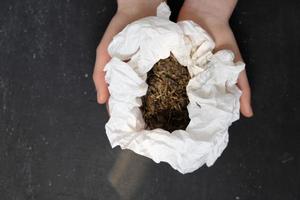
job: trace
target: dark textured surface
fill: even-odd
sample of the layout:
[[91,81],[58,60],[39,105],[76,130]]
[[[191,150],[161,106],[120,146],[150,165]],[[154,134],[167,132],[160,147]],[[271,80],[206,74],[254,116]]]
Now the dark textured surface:
[[[94,88],[91,78],[95,56],[95,49],[108,23],[116,8],[114,1],[44,0],[1,0],[0,5],[0,200],[63,200],[166,199],[179,199],[228,200],[232,199],[279,200],[299,200],[299,174],[300,122],[299,118],[300,88],[299,84],[300,60],[300,1],[290,1],[286,3],[268,0],[240,1],[231,22],[246,63],[253,91],[253,103],[255,111],[255,117],[251,119],[241,119],[230,128],[230,144],[212,168],[203,167],[191,174],[182,175],[164,163],[156,164],[149,159],[135,154],[130,151],[121,151],[119,147],[112,150],[104,130],[104,125],[108,118],[105,112],[105,107],[96,104]],[[178,2],[171,6],[178,11]]]

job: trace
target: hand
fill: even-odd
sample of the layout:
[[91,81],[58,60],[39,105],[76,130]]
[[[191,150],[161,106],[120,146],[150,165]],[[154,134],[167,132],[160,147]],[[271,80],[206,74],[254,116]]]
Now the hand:
[[[242,61],[242,58],[240,52],[233,34],[229,25],[229,19],[236,5],[237,0],[185,0],[178,17],[178,21],[185,20],[192,20],[200,25],[212,36],[216,44],[216,48],[215,51],[222,49],[229,49],[233,51],[235,55],[235,61]],[[246,73],[245,70],[240,73],[238,80],[238,86],[242,91],[242,95],[240,99],[240,111],[245,117],[249,117],[253,116],[253,113],[251,105],[251,92]]]
[[118,8],[116,13],[109,24],[102,38],[100,43],[97,48],[96,53],[96,58],[93,76],[94,81],[97,93],[97,99],[98,103],[102,104],[107,102],[109,98],[109,93],[107,84],[105,81],[105,72],[103,71],[104,67],[111,58],[110,57],[107,51],[107,47],[115,35],[121,31],[126,25],[136,20],[147,16],[156,15],[156,10],[157,6],[161,3],[161,0],[117,0]]

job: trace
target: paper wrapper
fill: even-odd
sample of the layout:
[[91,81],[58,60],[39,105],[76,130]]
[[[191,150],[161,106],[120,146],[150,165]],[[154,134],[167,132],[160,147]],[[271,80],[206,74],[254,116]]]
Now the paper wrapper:
[[[123,149],[130,149],[136,153],[150,158],[157,163],[162,162],[167,162],[175,169],[182,173],[191,173],[203,165],[211,166],[221,154],[228,144],[228,127],[239,118],[239,100],[241,92],[236,85],[239,73],[244,69],[244,62],[233,63],[234,55],[230,50],[222,50],[213,54],[214,42],[205,30],[192,21],[181,21],[177,23],[169,21],[170,10],[166,3],[161,3],[157,9],[157,16],[146,17],[129,24],[125,29],[115,36],[108,49],[112,58],[105,68],[106,74],[105,78],[109,86],[110,97],[109,102],[110,118],[105,127],[112,149],[118,145]],[[159,60],[169,57],[171,52],[181,65],[187,66],[191,77],[187,87],[187,93],[189,100],[188,110],[191,121],[185,130],[176,130],[171,133],[163,129],[145,130],[145,123],[140,108],[142,104],[141,97],[145,95],[148,87],[146,83],[147,73]]]

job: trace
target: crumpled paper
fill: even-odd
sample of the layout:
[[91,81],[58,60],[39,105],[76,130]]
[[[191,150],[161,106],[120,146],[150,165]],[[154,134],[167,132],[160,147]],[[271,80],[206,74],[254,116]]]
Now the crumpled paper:
[[[130,149],[136,153],[151,158],[155,163],[166,162],[183,174],[192,172],[203,165],[212,166],[228,144],[228,127],[239,118],[239,100],[241,93],[236,84],[239,73],[244,69],[244,63],[240,62],[234,63],[234,54],[228,50],[221,50],[212,54],[215,45],[212,39],[205,30],[192,21],[181,21],[177,23],[169,21],[170,10],[166,3],[161,3],[157,9],[157,15],[140,19],[130,24],[114,37],[108,48],[108,52],[112,58],[105,67],[106,74],[105,78],[109,86],[110,97],[109,102],[110,119],[105,126],[107,135],[113,149],[118,145],[123,149]],[[142,104],[141,97],[145,95],[148,87],[146,83],[147,73],[155,63],[170,56],[171,51],[180,64],[188,67],[188,71],[192,77],[187,86],[187,93],[189,100],[188,110],[191,121],[185,130],[176,130],[171,133],[163,129],[145,130],[145,123],[139,108]]]

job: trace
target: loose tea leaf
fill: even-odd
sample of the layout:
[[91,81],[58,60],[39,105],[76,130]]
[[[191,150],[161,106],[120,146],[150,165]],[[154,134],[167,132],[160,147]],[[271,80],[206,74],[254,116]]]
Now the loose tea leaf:
[[148,72],[146,81],[148,85],[148,89],[146,95],[142,97],[142,104],[141,108],[143,115],[144,119],[148,129],[161,128],[171,132],[175,130],[181,129],[185,129],[190,121],[188,114],[187,107],[189,102],[188,97],[186,91],[186,87],[190,79],[189,73],[186,67],[180,64],[172,54],[168,58],[162,59],[155,64],[152,69]]

